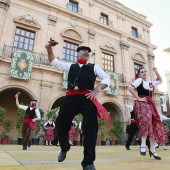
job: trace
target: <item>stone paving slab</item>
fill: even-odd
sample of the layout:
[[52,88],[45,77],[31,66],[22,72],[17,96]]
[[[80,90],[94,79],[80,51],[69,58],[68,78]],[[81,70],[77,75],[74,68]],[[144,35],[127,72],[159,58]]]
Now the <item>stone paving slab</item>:
[[[0,170],[83,170],[80,164],[83,157],[83,147],[77,146],[73,146],[67,154],[67,158],[64,162],[60,163],[57,160],[60,149],[59,147],[53,146],[34,145],[29,148],[24,152],[21,145],[0,145]],[[168,146],[168,150],[163,150],[161,146],[157,149],[157,153],[163,160],[156,160],[152,157],[149,157],[148,150],[146,156],[141,156],[139,153],[139,146],[131,146],[131,150],[127,151],[124,146],[116,145],[118,146],[96,146],[96,157],[95,166],[97,170],[168,170],[170,166],[170,147]]]

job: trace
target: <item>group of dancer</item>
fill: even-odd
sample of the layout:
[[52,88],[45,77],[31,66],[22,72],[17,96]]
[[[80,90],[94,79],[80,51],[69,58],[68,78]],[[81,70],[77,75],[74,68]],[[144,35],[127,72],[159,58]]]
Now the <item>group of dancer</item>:
[[[68,71],[68,86],[65,98],[64,98],[57,118],[55,122],[55,126],[61,149],[61,151],[58,157],[58,161],[61,162],[65,160],[67,153],[70,149],[69,136],[69,132],[72,125],[72,120],[77,114],[81,113],[83,117],[84,137],[84,157],[81,163],[83,170],[95,170],[94,164],[95,158],[95,149],[97,140],[98,126],[98,120],[97,115],[99,118],[103,117],[109,121],[109,116],[107,112],[100,103],[96,99],[100,91],[110,86],[110,79],[108,75],[103,71],[99,65],[95,64],[88,63],[89,58],[91,50],[88,46],[81,46],[77,48],[77,52],[78,62],[74,64],[68,63],[63,62],[57,59],[53,53],[52,47],[58,44],[56,41],[50,41],[44,46],[47,50],[49,62],[56,68],[63,71]],[[158,79],[154,81],[147,81],[147,73],[146,69],[142,68],[138,70],[138,74],[139,78],[134,81],[129,87],[128,89],[135,99],[133,109],[133,113],[135,117],[132,116],[131,120],[131,124],[138,128],[141,141],[140,154],[144,156],[146,155],[146,140],[149,136],[150,143],[150,147],[149,154],[156,159],[161,159],[155,151],[156,142],[165,144],[168,140],[163,128],[158,112],[157,112],[155,103],[152,98],[152,93],[154,90],[154,85],[158,85],[161,84],[162,80],[156,68],[152,68]],[[97,77],[101,79],[101,81],[95,88],[95,82]],[[131,138],[126,143],[126,148],[130,149]],[[22,107],[18,105],[18,107]],[[29,117],[30,119],[33,117]]]

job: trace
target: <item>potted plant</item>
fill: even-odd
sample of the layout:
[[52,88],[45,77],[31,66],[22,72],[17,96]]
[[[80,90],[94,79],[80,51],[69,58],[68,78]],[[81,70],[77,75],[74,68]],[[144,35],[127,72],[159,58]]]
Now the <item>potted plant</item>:
[[1,133],[1,144],[7,144],[8,142],[9,137],[8,133],[13,129],[14,123],[12,120],[5,119],[6,110],[4,108],[0,107],[0,119]]
[[0,124],[3,122],[6,111],[4,108],[0,107]]
[[101,145],[106,145],[105,137],[106,133],[106,129],[108,122],[103,118],[102,118],[98,120],[98,124],[101,137]]
[[18,144],[21,145],[23,144],[23,138],[21,137],[21,133],[22,129],[23,121],[25,114],[25,110],[18,108],[17,111],[17,116],[18,118],[16,123],[16,127],[18,134]]
[[1,124],[2,128],[1,135],[1,144],[7,144],[8,142],[9,136],[9,132],[13,129],[14,125],[14,121],[12,120],[4,119],[2,123]]
[[110,145],[115,144],[117,140],[119,140],[120,139],[123,132],[123,129],[121,121],[118,119],[114,119],[112,124],[112,128],[109,130],[108,134],[110,138]]
[[[5,117],[6,111],[4,108],[0,107],[0,125],[2,128],[2,124],[3,122]],[[2,140],[1,138],[1,142],[2,144]]]

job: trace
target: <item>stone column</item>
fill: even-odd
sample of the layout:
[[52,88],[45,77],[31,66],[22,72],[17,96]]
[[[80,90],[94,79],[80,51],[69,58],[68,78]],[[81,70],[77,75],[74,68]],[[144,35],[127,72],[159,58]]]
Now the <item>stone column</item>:
[[148,60],[149,70],[150,80],[151,80],[155,79],[152,68],[154,67],[154,60],[155,56],[153,52],[149,51],[148,50],[147,57],[148,55]]
[[91,23],[89,23],[88,35],[88,39],[89,47],[90,47],[92,51],[90,61],[92,63],[96,63],[96,58],[95,58],[97,51],[95,51],[95,44],[96,46],[95,41],[95,37],[96,33],[94,29],[95,27],[95,25]]
[[2,31],[3,27],[6,14],[7,11],[10,5],[10,0],[0,0],[0,14],[1,18],[0,23],[0,41],[1,39]]
[[128,58],[129,54],[128,51],[130,46],[129,45],[127,41],[120,41],[121,51],[122,65],[122,71],[123,77],[123,81],[125,84],[128,80],[129,81],[127,73],[129,72],[125,69],[128,69],[129,61],[128,63]]
[[[47,110],[49,110],[50,100],[50,96],[51,92],[50,94],[52,86],[51,83],[41,83],[40,86],[41,84],[41,89],[40,94],[41,92],[40,97],[40,106],[39,104],[40,107],[38,108],[42,109],[46,114]],[[48,96],[48,101],[47,99]]]
[[55,26],[57,21],[57,17],[52,15],[49,15],[48,18],[48,22],[49,20],[48,25],[48,39],[49,41],[50,37],[54,37],[52,38],[56,39],[55,34]]

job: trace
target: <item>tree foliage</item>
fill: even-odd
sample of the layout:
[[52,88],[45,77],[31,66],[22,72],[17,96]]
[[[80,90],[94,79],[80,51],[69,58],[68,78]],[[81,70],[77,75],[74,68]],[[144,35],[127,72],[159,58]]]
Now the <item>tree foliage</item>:
[[123,129],[121,121],[118,119],[114,119],[112,125],[112,127],[108,133],[108,134],[110,137],[110,139],[115,141],[116,140],[120,139],[123,132]]

